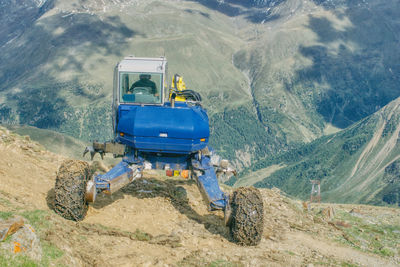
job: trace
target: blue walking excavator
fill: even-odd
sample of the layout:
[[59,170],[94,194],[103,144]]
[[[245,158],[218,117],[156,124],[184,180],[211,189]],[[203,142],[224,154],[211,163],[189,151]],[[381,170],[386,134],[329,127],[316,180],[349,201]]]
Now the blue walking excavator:
[[230,194],[223,192],[218,184],[218,175],[235,173],[226,160],[222,160],[208,145],[210,133],[207,111],[201,105],[201,95],[195,91],[187,89],[180,75],[173,76],[172,85],[167,89],[167,62],[164,57],[151,58],[126,57],[116,65],[114,72],[114,80],[112,114],[114,139],[107,142],[93,142],[92,146],[86,147],[84,154],[89,153],[92,159],[98,153],[102,156],[108,152],[123,159],[105,174],[91,173],[88,162],[76,160],[67,160],[62,163],[57,174],[55,189],[55,211],[64,218],[77,221],[84,220],[89,204],[96,201],[97,194],[102,193],[112,194],[141,177],[146,169],[165,170],[168,177],[178,172],[185,178],[195,179],[210,211],[224,210],[224,223],[229,227],[234,242],[244,245],[257,245],[261,240],[263,229],[263,201],[259,190],[255,188],[239,188]]

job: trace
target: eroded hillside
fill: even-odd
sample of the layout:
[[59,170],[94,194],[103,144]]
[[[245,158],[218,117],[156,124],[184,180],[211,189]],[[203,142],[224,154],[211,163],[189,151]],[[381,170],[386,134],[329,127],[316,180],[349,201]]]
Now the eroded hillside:
[[372,266],[394,266],[400,263],[398,241],[400,237],[400,217],[397,209],[357,205],[339,205],[317,204],[305,205],[284,196],[277,190],[262,189],[265,214],[264,237],[257,247],[244,247],[234,244],[230,238],[228,230],[223,224],[223,214],[208,212],[194,181],[168,178],[156,172],[146,174],[145,178],[137,181],[111,196],[100,195],[98,201],[90,207],[86,219],[78,223],[62,219],[52,211],[55,176],[58,166],[64,157],[49,152],[26,137],[19,136],[1,127],[0,132],[0,219],[6,219],[18,215],[34,227],[40,239],[43,252],[40,262],[35,262],[18,254],[0,250],[0,262],[2,266],[12,266],[24,264],[86,266],[292,266],[320,265],[337,266],[349,265]]

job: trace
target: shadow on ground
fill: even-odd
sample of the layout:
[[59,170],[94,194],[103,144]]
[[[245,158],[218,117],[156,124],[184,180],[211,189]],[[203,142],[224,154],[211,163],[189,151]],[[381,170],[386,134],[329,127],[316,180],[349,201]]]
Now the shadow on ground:
[[242,16],[250,22],[254,23],[258,23],[270,21],[280,18],[280,16],[272,13],[272,9],[266,9],[267,7],[271,8],[279,6],[279,5],[287,0],[261,1],[251,1],[229,0],[222,1],[212,0],[185,0],[191,2],[196,2],[210,9],[221,13],[230,17]]
[[[216,214],[199,215],[190,205],[186,190],[182,185],[194,185],[196,181],[190,180],[179,180],[171,179],[161,180],[153,178],[148,179],[140,179],[128,185],[112,195],[98,198],[92,207],[99,210],[111,204],[120,199],[124,199],[124,195],[129,195],[140,199],[162,197],[168,199],[177,211],[184,215],[189,219],[203,225],[210,233],[218,235],[232,242],[233,242],[228,229],[224,224],[224,219]],[[48,191],[46,199],[48,207],[52,210],[54,210],[54,188]]]

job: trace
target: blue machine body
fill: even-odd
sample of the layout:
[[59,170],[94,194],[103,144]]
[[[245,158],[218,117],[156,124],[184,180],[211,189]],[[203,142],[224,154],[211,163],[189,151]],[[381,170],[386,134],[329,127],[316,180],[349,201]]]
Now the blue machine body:
[[[165,87],[165,81],[167,65],[165,58],[143,58],[127,57],[116,66],[114,74],[113,115],[113,126],[115,137],[111,144],[121,144],[125,146],[125,152],[121,162],[108,172],[104,174],[98,174],[94,176],[95,190],[112,193],[128,182],[132,182],[150,163],[152,169],[165,169],[169,168],[173,170],[191,170],[195,175],[197,183],[211,209],[224,209],[227,205],[229,196],[220,189],[214,168],[211,162],[211,156],[200,151],[213,151],[208,146],[210,133],[208,116],[206,111],[199,103],[178,101],[172,103],[164,100],[168,94]],[[136,80],[142,73],[151,78],[157,83],[156,88],[161,89],[152,95],[133,90]],[[108,152],[98,150],[102,153]],[[92,147],[92,151],[97,152]]]
[[206,147],[208,143],[210,133],[209,128],[209,120],[206,112],[201,106],[195,105],[189,105],[184,102],[177,102],[175,107],[171,107],[170,102],[167,102],[162,105],[133,105],[119,104],[116,119],[116,141],[141,152],[175,153],[178,154],[189,154],[200,150]]

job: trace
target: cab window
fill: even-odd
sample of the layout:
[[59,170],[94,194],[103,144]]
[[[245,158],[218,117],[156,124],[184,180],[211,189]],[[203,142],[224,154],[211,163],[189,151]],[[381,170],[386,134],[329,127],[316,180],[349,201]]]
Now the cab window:
[[162,99],[162,73],[141,73],[121,72],[120,75],[120,102],[123,103],[153,104],[160,104]]

